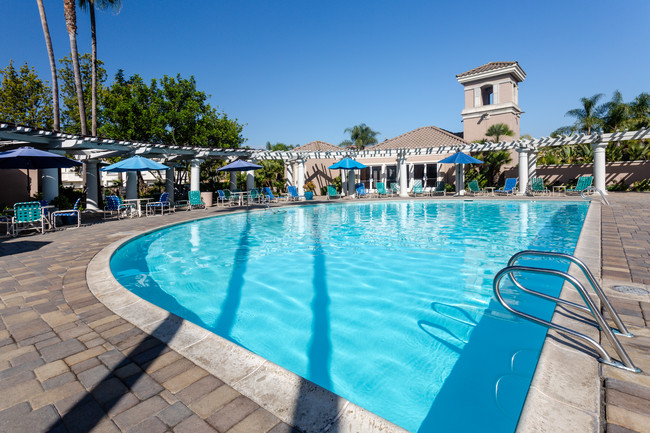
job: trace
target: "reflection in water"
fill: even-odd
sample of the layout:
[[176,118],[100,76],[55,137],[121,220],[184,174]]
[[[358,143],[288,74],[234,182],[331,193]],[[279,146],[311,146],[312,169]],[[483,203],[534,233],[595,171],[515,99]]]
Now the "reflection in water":
[[190,243],[192,246],[192,252],[197,252],[200,245],[200,235],[199,226],[193,223],[190,227]]

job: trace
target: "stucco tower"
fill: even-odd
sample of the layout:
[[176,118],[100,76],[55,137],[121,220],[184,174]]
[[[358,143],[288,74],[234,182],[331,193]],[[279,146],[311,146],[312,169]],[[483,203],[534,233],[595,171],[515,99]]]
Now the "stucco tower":
[[518,84],[524,80],[526,75],[517,62],[491,62],[455,76],[464,87],[465,97],[465,107],[462,112],[464,139],[469,142],[485,138],[486,131],[492,124],[504,123],[514,132],[514,136],[507,139],[519,139],[520,133],[520,116],[523,112],[518,105]]

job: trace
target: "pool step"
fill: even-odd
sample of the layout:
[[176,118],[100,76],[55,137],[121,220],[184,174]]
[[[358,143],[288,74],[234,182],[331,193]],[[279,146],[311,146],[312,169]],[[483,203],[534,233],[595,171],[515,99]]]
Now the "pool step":
[[[623,323],[585,263],[574,256],[562,253],[542,251],[525,250],[515,254],[508,260],[508,266],[500,270],[493,279],[493,289],[496,297],[505,309],[518,316],[559,332],[579,339],[591,346],[598,353],[600,362],[634,372],[639,372],[618,340],[615,334],[626,337],[633,337]],[[525,313],[515,309],[506,302],[501,293],[500,286],[502,280],[505,276],[509,277],[515,287],[528,294],[589,313],[594,317],[598,327],[605,336],[620,358],[620,362],[613,359],[601,344],[590,337],[574,330]],[[583,273],[604,307],[610,314],[617,328],[610,328],[596,305],[587,292],[584,286],[574,277],[565,272],[548,268],[515,265],[517,261],[523,257],[532,258],[551,258],[567,261],[577,266]],[[514,274],[550,275],[561,278],[576,289],[586,305],[579,304],[543,293],[524,287]]]

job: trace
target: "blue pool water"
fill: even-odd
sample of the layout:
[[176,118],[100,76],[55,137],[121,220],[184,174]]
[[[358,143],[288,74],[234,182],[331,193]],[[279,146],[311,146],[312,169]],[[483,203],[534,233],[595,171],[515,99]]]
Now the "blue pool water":
[[[137,295],[242,346],[411,431],[514,432],[547,330],[514,317],[493,300],[492,279],[514,253],[528,248],[573,253],[589,205],[583,202],[506,201],[432,201],[374,202],[294,207],[279,213],[257,211],[205,219],[174,226],[139,237],[119,248],[111,259],[111,269],[118,281]],[[554,307],[545,301],[533,300],[505,287],[503,292],[518,308],[550,318]],[[530,286],[557,293],[561,285],[556,281],[535,279]]]

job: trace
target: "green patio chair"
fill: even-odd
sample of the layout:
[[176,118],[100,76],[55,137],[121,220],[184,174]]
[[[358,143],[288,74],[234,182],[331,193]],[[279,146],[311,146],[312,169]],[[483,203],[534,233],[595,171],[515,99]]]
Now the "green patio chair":
[[327,188],[327,199],[329,200],[335,198],[340,198],[343,197],[339,194],[338,193],[335,187],[331,185],[328,185]]
[[394,182],[392,183],[391,184],[391,190],[392,194],[399,196],[400,192],[400,187],[399,183]]
[[550,195],[550,190],[547,189],[544,185],[543,178],[539,177],[532,177],[530,180],[530,191],[531,195],[537,195],[535,194],[546,195]]
[[431,191],[431,195],[441,194],[446,197],[446,185],[445,181],[438,181],[436,184],[435,188]]
[[43,235],[45,231],[45,224],[48,222],[44,216],[42,210],[41,203],[37,201],[32,202],[22,202],[14,204],[14,214],[11,221],[11,232],[14,237],[21,231],[30,230],[40,230]]
[[420,179],[415,179],[413,182],[412,193],[414,197],[417,197],[419,193],[419,195],[423,195],[425,194],[423,189],[422,180]]
[[585,176],[580,176],[578,179],[576,187],[571,189],[567,188],[565,193],[580,193],[584,190],[592,186],[593,178],[593,176],[587,175]]
[[390,194],[393,195],[388,191],[386,190],[385,185],[383,182],[377,182],[376,185],[377,193],[378,197],[386,197]]
[[475,196],[478,195],[485,194],[486,191],[481,189],[479,186],[478,182],[476,179],[471,181],[467,184],[468,188],[468,192]]

